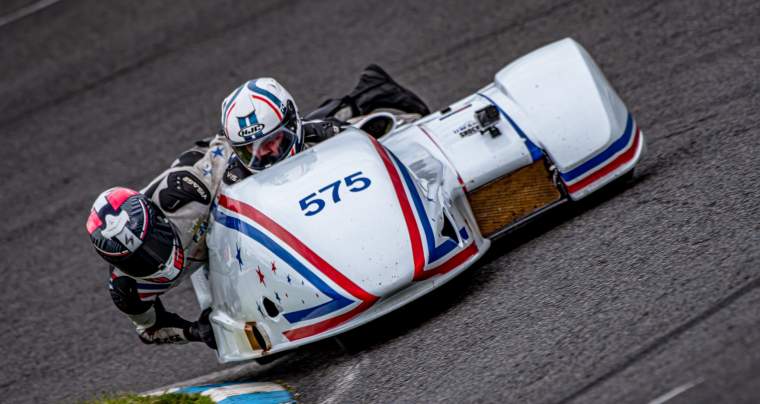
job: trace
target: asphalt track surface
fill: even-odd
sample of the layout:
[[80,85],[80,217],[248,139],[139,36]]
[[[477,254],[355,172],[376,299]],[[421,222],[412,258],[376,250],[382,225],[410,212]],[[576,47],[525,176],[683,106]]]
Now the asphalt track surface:
[[[438,109],[491,81],[495,71],[519,56],[562,37],[574,37],[590,51],[633,113],[648,139],[648,151],[633,182],[562,211],[494,245],[487,258],[447,286],[403,309],[339,338],[304,348],[245,377],[286,383],[299,392],[302,402],[435,402],[640,403],[684,391],[667,402],[760,402],[760,191],[760,3],[753,1],[442,1],[438,2],[346,1],[183,1],[139,3],[65,0],[0,28],[0,160],[1,264],[0,402],[77,401],[103,392],[142,391],[224,369],[203,345],[156,347],[140,345],[128,321],[113,306],[106,290],[106,270],[88,243],[84,221],[93,198],[103,189],[118,184],[139,188],[196,139],[213,133],[221,99],[229,90],[248,78],[271,75],[282,81],[306,111],[324,98],[350,90],[363,66],[376,61]],[[166,305],[193,319],[198,312],[189,283],[165,298]],[[30,2],[10,1],[1,8],[4,14]]]

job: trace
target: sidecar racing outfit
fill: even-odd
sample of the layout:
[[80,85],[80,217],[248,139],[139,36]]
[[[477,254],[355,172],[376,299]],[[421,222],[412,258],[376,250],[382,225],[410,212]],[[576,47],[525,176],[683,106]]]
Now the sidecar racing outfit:
[[[185,343],[189,341],[203,341],[212,348],[216,347],[208,321],[209,310],[204,311],[198,321],[190,322],[164,309],[159,296],[180,283],[208,259],[205,238],[210,210],[222,182],[232,184],[267,166],[255,166],[255,159],[246,152],[252,148],[244,144],[237,146],[224,136],[224,130],[212,138],[196,142],[195,146],[181,154],[169,168],[149,183],[140,193],[124,188],[113,188],[102,193],[95,202],[87,222],[87,228],[97,252],[110,263],[109,291],[114,303],[134,324],[143,343]],[[293,129],[300,132],[300,148],[289,150],[289,155],[334,136],[348,125],[345,121],[378,110],[421,117],[430,113],[421,99],[395,82],[378,65],[370,65],[363,72],[355,89],[344,97],[327,100],[302,121],[293,107]],[[289,105],[283,103],[280,127],[286,122]],[[288,155],[284,155],[268,162],[270,166]],[[254,80],[245,85],[257,88]],[[243,123],[245,117],[237,119]]]

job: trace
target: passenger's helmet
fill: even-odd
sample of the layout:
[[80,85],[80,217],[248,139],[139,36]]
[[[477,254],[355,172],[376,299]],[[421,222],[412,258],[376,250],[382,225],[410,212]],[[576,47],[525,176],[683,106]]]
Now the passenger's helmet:
[[86,227],[96,251],[108,262],[123,272],[133,277],[165,282],[175,279],[182,270],[184,263],[184,254],[179,237],[173,226],[160,209],[142,194],[127,188],[116,187],[108,190],[99,195],[94,203],[87,220]]
[[223,131],[242,163],[251,170],[256,171],[262,170],[300,151],[303,146],[303,134],[295,101],[285,88],[272,78],[260,78],[248,81],[228,95],[222,103],[221,120]]

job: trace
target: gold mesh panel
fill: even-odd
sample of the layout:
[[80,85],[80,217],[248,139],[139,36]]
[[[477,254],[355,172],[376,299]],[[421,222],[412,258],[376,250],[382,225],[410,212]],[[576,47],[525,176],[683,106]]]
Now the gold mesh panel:
[[468,194],[468,198],[479,227],[484,237],[489,237],[510,224],[540,208],[561,199],[561,194],[551,179],[551,173],[546,169],[543,159],[531,164],[477,189]]

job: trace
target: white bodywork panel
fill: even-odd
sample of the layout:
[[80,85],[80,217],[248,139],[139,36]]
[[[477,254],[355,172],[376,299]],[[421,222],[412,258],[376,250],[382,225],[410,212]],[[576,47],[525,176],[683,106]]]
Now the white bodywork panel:
[[[490,243],[480,237],[469,212],[458,210],[464,195],[455,180],[455,189],[446,189],[442,164],[426,154],[427,179],[419,179],[406,169],[369,136],[357,130],[348,130],[336,137],[222,191],[207,240],[210,252],[208,287],[201,285],[199,289],[210,290],[214,310],[212,317],[222,362],[261,356],[265,352],[252,349],[244,332],[245,323],[254,321],[272,343],[271,354],[329,336],[368,321],[425,293],[462,270],[484,253]],[[441,235],[446,219],[459,234],[453,238]],[[322,209],[310,204],[303,210],[300,200],[323,200]],[[268,312],[265,299],[277,308],[275,316]],[[193,282],[203,283],[204,279],[198,275]],[[431,277],[428,272],[440,270],[440,274]]]
[[[576,201],[633,169],[643,152],[644,140],[628,111],[585,50],[569,38],[540,49],[513,62],[497,73],[494,83],[436,113],[395,129],[378,142],[359,130],[351,129],[237,184],[221,189],[207,239],[210,253],[209,270],[199,271],[192,277],[201,307],[213,306],[211,318],[222,362],[248,359],[293,348],[346,331],[408,303],[451,279],[479,259],[491,243],[482,237],[465,194],[544,157],[557,169],[566,197]],[[500,111],[495,133],[482,129],[474,113],[493,104]],[[272,345],[270,350],[253,349],[243,329],[251,321]]]
[[572,199],[576,201],[631,170],[643,152],[644,142],[627,108],[588,53],[576,42],[568,38],[543,47],[511,63],[496,74],[494,85],[488,87],[480,92],[493,95],[494,102],[500,103],[523,127],[525,132],[551,159],[558,169]]

